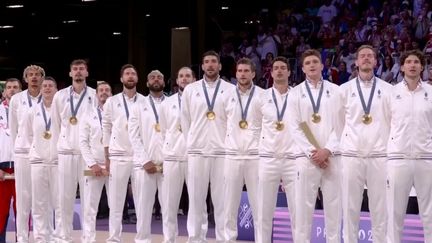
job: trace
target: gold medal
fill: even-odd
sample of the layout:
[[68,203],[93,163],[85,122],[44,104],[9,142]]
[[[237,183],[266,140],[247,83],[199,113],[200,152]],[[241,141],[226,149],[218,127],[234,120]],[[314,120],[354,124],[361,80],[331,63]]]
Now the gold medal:
[[49,132],[51,131],[45,131],[43,134],[43,138],[49,140],[52,136],[53,135]]
[[78,119],[74,116],[70,117],[69,121],[71,125],[76,125],[78,123]]
[[214,120],[216,115],[215,116],[215,112],[211,111],[208,111],[206,114],[207,119],[212,120]]
[[239,123],[239,127],[242,129],[247,129],[248,127],[248,122],[245,120],[241,120]]
[[161,131],[160,128],[160,124],[158,123],[157,122],[154,126],[154,128],[156,132],[160,132]]
[[284,123],[281,121],[277,121],[276,124],[276,130],[281,131],[284,129]]
[[372,116],[369,114],[364,114],[362,118],[362,122],[367,125],[370,125],[368,124],[372,123]]
[[317,123],[319,123],[321,120],[321,116],[317,113],[313,113],[312,116],[312,122]]

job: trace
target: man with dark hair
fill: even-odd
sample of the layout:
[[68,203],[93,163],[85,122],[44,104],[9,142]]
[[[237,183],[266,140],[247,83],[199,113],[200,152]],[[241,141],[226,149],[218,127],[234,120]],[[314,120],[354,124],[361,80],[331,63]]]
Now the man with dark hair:
[[224,203],[223,189],[225,152],[226,118],[223,103],[223,94],[233,85],[220,78],[219,74],[221,66],[218,54],[213,51],[210,51],[203,54],[202,63],[201,67],[204,72],[204,78],[187,86],[183,92],[181,106],[181,127],[186,139],[188,154],[188,180],[189,206],[188,223],[189,242],[204,242],[206,233],[201,227],[206,224],[204,215],[206,214],[205,202],[209,183],[211,187],[211,196],[214,206],[216,240],[221,243],[224,239],[223,215]]
[[[135,104],[131,112],[128,129],[129,136],[133,151],[133,160],[134,168],[132,172],[132,185],[134,197],[134,201],[137,218],[137,233],[135,239],[136,242],[151,242],[151,227],[152,211],[155,200],[155,195],[158,190],[158,200],[162,203],[163,162],[162,145],[162,139],[160,123],[160,108],[165,97],[162,91],[165,84],[163,74],[157,70],[152,70],[147,77],[147,86],[150,90],[149,96]],[[161,205],[163,211],[164,206],[163,202]]]
[[[259,163],[258,206],[258,210],[257,237],[256,242],[263,243],[271,242],[273,216],[276,204],[278,189],[282,182],[282,186],[286,194],[291,221],[291,226],[292,232],[295,232],[295,188],[296,166],[295,158],[299,150],[293,139],[292,134],[289,130],[287,125],[290,114],[286,113],[287,106],[287,102],[290,91],[288,81],[291,71],[288,61],[285,57],[276,57],[273,62],[271,74],[274,80],[273,87],[266,90],[261,97],[255,108],[258,112],[257,120],[261,122],[261,132],[258,150],[260,159]],[[295,234],[293,238],[295,242]]]
[[162,184],[162,200],[161,204],[164,205],[162,214],[163,222],[163,228],[164,242],[168,243],[175,242],[178,235],[177,213],[179,208],[180,199],[184,183],[187,179],[187,161],[186,144],[180,122],[181,101],[183,92],[186,86],[195,81],[195,77],[192,70],[188,67],[183,67],[178,70],[176,82],[179,88],[179,92],[169,97],[162,103],[159,114],[160,116],[161,132],[163,144],[162,150],[164,158],[164,178]]
[[21,91],[21,82],[15,78],[8,78],[5,83],[5,88],[3,92],[4,99],[0,105],[0,142],[1,146],[0,153],[0,221],[0,242],[5,242],[7,225],[11,202],[13,197],[13,207],[16,218],[16,204],[15,181],[12,177],[14,173],[13,150],[13,145],[8,124],[9,108],[9,103],[12,96]]
[[83,236],[84,242],[96,242],[96,218],[100,199],[104,185],[109,196],[108,173],[105,167],[105,161],[104,148],[102,142],[102,118],[104,110],[104,105],[107,99],[112,96],[111,86],[106,82],[99,82],[96,89],[96,94],[98,105],[87,113],[79,127],[79,144],[82,156],[85,163],[85,168],[91,170],[92,175],[87,176],[84,186],[84,205],[82,205],[84,209],[83,222]]
[[123,210],[128,186],[128,182],[132,172],[133,166],[133,155],[132,146],[128,134],[128,121],[132,111],[133,106],[145,97],[137,92],[136,87],[139,80],[136,68],[132,64],[127,64],[122,66],[120,73],[120,80],[123,85],[123,92],[108,98],[104,106],[104,112],[102,117],[103,137],[103,144],[105,151],[105,169],[110,173],[109,182],[110,193],[108,194],[110,211],[109,216],[109,237],[106,242],[120,242],[121,240]]
[[389,107],[391,114],[391,119],[390,136],[387,149],[388,157],[387,167],[388,225],[387,236],[388,242],[396,243],[400,243],[402,239],[402,233],[404,226],[404,221],[410,190],[414,186],[416,191],[420,215],[423,225],[425,242],[432,242],[432,192],[431,194],[432,182],[431,178],[432,170],[432,138],[431,134],[432,128],[432,86],[423,83],[421,79],[421,73],[425,66],[425,58],[422,52],[415,50],[404,52],[400,58],[401,70],[404,76],[403,81],[397,84],[394,88],[389,101]]
[[[72,85],[57,92],[54,97],[51,112],[51,119],[52,123],[51,128],[53,134],[51,141],[53,146],[57,146],[58,156],[58,181],[60,217],[59,231],[58,233],[61,241],[72,242],[73,218],[74,209],[77,187],[79,184],[80,200],[81,205],[85,205],[84,198],[84,163],[79,146],[79,125],[87,112],[90,112],[97,103],[95,91],[93,88],[87,86],[88,69],[87,62],[81,59],[78,59],[71,62],[69,75],[72,80]],[[81,215],[83,215],[83,207],[81,207]]]
[[[225,201],[224,224],[226,237],[225,242],[235,242],[237,235],[237,216],[243,187],[246,183],[248,193],[248,197],[251,207],[254,220],[257,221],[257,202],[258,172],[259,158],[258,153],[259,135],[258,131],[262,121],[256,119],[258,111],[249,108],[260,102],[260,95],[264,92],[261,88],[254,85],[253,80],[255,76],[255,65],[249,58],[242,58],[237,63],[236,71],[237,85],[228,90],[224,100],[224,105],[227,118],[227,130],[225,140],[225,149],[226,153],[225,168],[225,187],[224,194],[226,198]],[[254,226],[255,238],[257,238],[256,229]]]

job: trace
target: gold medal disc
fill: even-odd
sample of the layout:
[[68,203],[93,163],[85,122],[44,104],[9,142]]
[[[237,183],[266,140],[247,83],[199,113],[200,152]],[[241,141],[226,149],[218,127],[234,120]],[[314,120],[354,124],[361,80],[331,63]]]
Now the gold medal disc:
[[362,122],[367,125],[371,124],[372,122],[372,116],[369,114],[364,114],[362,118]]
[[215,116],[215,112],[211,111],[208,111],[206,114],[207,119],[212,120],[214,120],[216,115]]
[[69,121],[71,125],[75,125],[79,122],[78,121],[77,117],[73,116],[71,117],[70,117]]
[[247,129],[248,128],[248,124],[246,120],[241,120],[239,123],[239,127],[242,129]]
[[45,131],[43,134],[43,138],[49,140],[52,136],[51,132],[49,131]]
[[312,122],[317,123],[319,123],[321,120],[321,116],[317,113],[313,113],[312,118]]
[[160,124],[158,123],[157,122],[154,126],[154,128],[156,132],[160,132],[161,131],[160,128]]
[[281,121],[277,121],[276,124],[276,130],[281,131],[284,129],[284,123]]

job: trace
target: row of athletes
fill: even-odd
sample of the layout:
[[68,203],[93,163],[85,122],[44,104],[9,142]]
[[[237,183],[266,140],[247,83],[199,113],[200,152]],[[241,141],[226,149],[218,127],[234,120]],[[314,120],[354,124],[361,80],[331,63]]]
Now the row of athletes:
[[[323,194],[327,242],[340,242],[342,218],[344,242],[357,242],[360,210],[364,185],[368,188],[374,242],[400,242],[408,196],[412,185],[416,188],[426,242],[432,242],[431,194],[432,182],[428,176],[432,171],[432,101],[429,97],[432,87],[422,82],[420,75],[425,65],[423,53],[415,51],[407,52],[400,58],[405,80],[394,87],[374,76],[373,70],[377,62],[375,49],[363,45],[356,52],[356,64],[359,70],[358,77],[339,87],[323,79],[321,73],[323,66],[319,52],[311,49],[303,53],[301,61],[306,80],[294,88],[289,88],[288,81],[291,71],[287,60],[279,56],[272,64],[273,87],[265,91],[252,84],[256,69],[249,59],[241,59],[237,64],[237,86],[219,79],[220,61],[217,52],[206,52],[202,59],[203,79],[196,82],[191,69],[186,67],[179,69],[177,80],[180,92],[167,98],[163,95],[164,75],[156,70],[149,73],[146,80],[151,94],[145,97],[136,92],[137,72],[131,64],[123,66],[120,73],[124,92],[111,97],[111,87],[106,83],[99,84],[96,91],[86,86],[87,66],[82,60],[72,61],[70,74],[73,85],[56,93],[55,82],[45,78],[41,67],[31,66],[23,72],[30,89],[14,96],[10,102],[9,127],[14,144],[17,203],[17,242],[28,242],[28,218],[31,207],[34,221],[34,235],[45,241],[51,236],[62,242],[71,242],[72,218],[76,187],[79,182],[84,213],[82,237],[84,242],[94,242],[96,211],[103,185],[107,183],[110,211],[108,242],[120,242],[122,213],[128,180],[131,175],[137,218],[136,242],[151,242],[150,225],[155,192],[159,190],[163,221],[164,242],[175,242],[177,234],[177,212],[183,181],[187,183],[190,204],[187,225],[190,242],[205,242],[207,230],[206,194],[210,182],[216,225],[216,241],[221,242],[234,242],[237,236],[237,213],[242,187],[246,184],[255,224],[255,241],[264,243],[271,242],[272,220],[280,180],[287,196],[294,242],[309,242],[316,195],[320,186]],[[56,217],[55,230],[49,220],[54,209]],[[93,176],[82,177],[87,166]]]

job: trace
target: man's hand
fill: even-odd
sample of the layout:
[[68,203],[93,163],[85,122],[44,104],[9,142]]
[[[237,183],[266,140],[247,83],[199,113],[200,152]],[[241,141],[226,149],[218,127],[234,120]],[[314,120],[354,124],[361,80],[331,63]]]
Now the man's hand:
[[329,150],[324,148],[325,149],[318,149],[312,150],[312,156],[311,158],[313,162],[321,168],[325,169],[328,165],[329,161],[329,156],[330,158],[331,153]]
[[95,176],[103,176],[103,171],[101,167],[97,164],[94,165],[90,167],[90,168]]
[[145,163],[143,167],[146,172],[150,174],[153,174],[158,172],[158,170],[156,166],[156,164],[155,164],[151,161],[147,161],[149,162]]
[[5,179],[5,172],[4,171],[0,169],[0,181],[4,181]]

